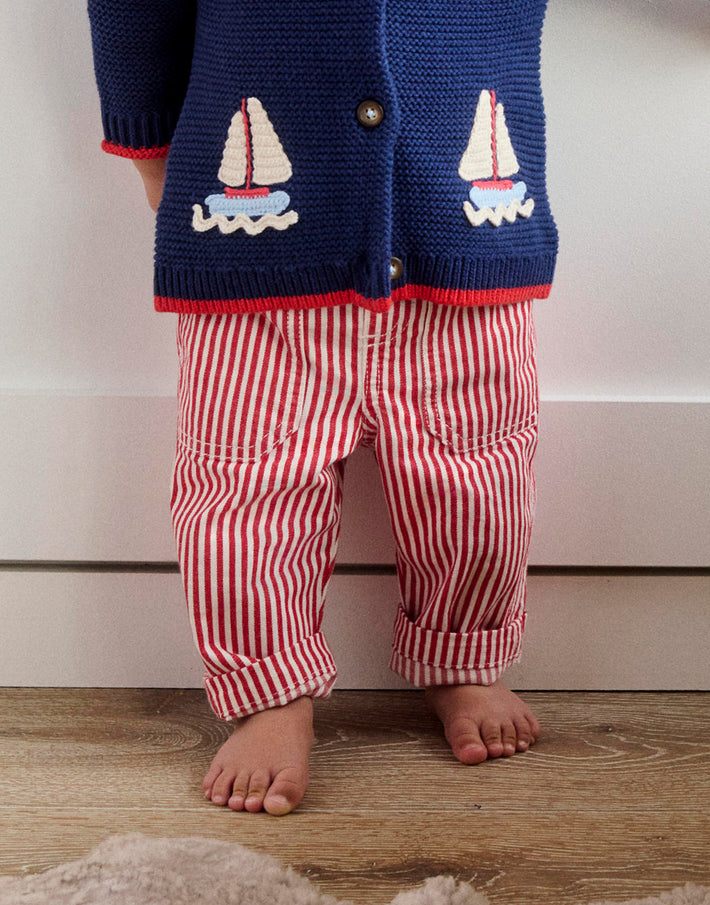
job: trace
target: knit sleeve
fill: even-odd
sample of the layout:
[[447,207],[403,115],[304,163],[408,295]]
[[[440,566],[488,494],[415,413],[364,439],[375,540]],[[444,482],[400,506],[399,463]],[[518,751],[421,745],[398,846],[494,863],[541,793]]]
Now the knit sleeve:
[[96,79],[99,94],[104,135],[102,147],[106,152],[134,158],[166,157],[174,129],[185,97],[190,71],[194,37],[196,0],[87,0]]

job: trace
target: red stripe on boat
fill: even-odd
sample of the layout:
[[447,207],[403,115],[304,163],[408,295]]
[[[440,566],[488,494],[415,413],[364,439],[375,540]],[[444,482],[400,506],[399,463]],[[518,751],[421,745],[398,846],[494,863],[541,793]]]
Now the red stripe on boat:
[[267,196],[271,193],[268,187],[261,187],[250,189],[237,189],[226,186],[224,193],[228,198],[255,197]]
[[510,180],[495,180],[493,181],[476,181],[472,182],[473,187],[489,190],[509,190],[513,188],[513,182]]

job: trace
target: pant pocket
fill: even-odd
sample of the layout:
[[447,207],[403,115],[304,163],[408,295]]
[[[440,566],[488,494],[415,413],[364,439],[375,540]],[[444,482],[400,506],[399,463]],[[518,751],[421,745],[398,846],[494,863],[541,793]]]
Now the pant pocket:
[[465,453],[497,443],[536,424],[538,413],[538,390],[535,357],[535,336],[532,315],[532,300],[511,305],[470,307],[429,304],[421,335],[422,387],[422,413],[426,430],[457,453]]
[[267,455],[297,429],[302,417],[306,384],[305,369],[294,322],[295,311],[269,311],[230,315],[178,315],[178,352],[180,367],[179,394],[179,443],[193,454],[231,462],[254,462]]

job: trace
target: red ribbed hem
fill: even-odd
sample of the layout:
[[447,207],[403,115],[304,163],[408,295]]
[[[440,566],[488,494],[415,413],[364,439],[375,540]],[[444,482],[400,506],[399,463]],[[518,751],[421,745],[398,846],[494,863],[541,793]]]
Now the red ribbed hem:
[[116,155],[121,157],[135,159],[153,159],[167,157],[169,152],[170,145],[150,148],[145,147],[137,148],[126,147],[112,143],[107,140],[103,140],[101,144],[101,149],[107,153]]
[[350,303],[377,312],[386,312],[391,306],[392,300],[386,298],[375,300],[366,298],[351,290],[346,291],[300,296],[272,296],[261,298],[241,299],[199,300],[154,296],[155,311],[168,312],[206,314],[246,313],[270,310],[312,309],[337,306]]
[[398,301],[409,298],[418,298],[437,304],[464,306],[485,306],[501,304],[509,304],[536,298],[541,299],[549,297],[552,284],[490,289],[477,289],[439,288],[420,285],[408,284],[392,290],[392,297],[394,301]]
[[368,299],[351,290],[346,291],[300,296],[272,296],[263,298],[204,300],[154,296],[155,310],[161,312],[208,314],[246,313],[270,310],[309,309],[338,306],[350,303],[375,312],[387,312],[395,301],[419,299],[437,304],[465,306],[483,306],[499,304],[510,304],[535,298],[548,298],[552,284],[485,290],[474,290],[448,289],[408,284],[392,291],[391,298]]

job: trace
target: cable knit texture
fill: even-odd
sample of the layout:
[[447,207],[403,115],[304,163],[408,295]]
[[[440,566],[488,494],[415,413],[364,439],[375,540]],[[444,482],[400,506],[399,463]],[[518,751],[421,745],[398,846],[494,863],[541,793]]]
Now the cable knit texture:
[[318,307],[351,303],[377,311],[387,310],[396,299],[423,298],[439,304],[468,305],[509,303],[549,295],[557,251],[557,233],[547,198],[545,175],[545,117],[540,82],[540,48],[546,0],[305,0],[296,3],[214,0],[89,0],[88,7],[104,133],[104,151],[129,158],[167,157],[167,179],[157,219],[155,254],[155,305],[158,310],[213,313]]

